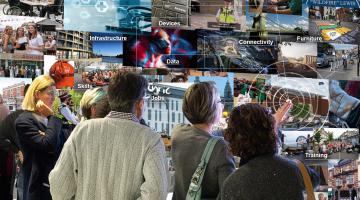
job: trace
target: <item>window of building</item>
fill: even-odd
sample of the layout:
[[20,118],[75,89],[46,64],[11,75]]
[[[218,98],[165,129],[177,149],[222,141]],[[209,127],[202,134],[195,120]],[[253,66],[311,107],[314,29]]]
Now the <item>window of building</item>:
[[155,129],[157,132],[157,122],[155,122]]
[[151,120],[151,110],[149,108],[148,113],[148,120]]
[[154,108],[154,101],[152,101],[152,108]]
[[354,183],[353,178],[353,176],[352,175],[348,175],[346,178],[347,185],[348,184],[353,184]]
[[157,110],[155,110],[155,120],[157,120]]
[[176,103],[176,111],[178,111],[179,104],[177,100]]
[[180,123],[180,119],[181,119],[180,113],[178,113],[178,123]]
[[[161,120],[162,117],[162,113],[160,109],[159,111],[159,119],[161,122],[162,118]],[[161,104],[160,103],[160,105],[161,105]]]
[[171,100],[171,110],[174,110],[174,102],[175,101]]
[[175,112],[173,112],[172,115],[172,122],[175,122]]
[[336,186],[341,186],[342,184],[342,183],[341,179],[336,179]]

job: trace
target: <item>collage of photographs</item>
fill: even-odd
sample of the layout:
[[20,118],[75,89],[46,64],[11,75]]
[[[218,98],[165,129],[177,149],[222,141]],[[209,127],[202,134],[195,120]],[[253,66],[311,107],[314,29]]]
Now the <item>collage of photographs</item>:
[[360,0],[95,0],[0,0],[0,200],[61,200],[65,199],[114,200],[148,199],[153,200],[197,200],[201,199],[228,200],[360,200]]

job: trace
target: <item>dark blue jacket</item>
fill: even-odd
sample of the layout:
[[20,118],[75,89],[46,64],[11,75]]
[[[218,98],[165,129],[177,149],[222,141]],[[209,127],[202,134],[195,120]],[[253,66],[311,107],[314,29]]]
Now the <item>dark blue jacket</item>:
[[[48,117],[48,122],[47,126],[35,118],[33,112],[26,111],[20,115],[15,122],[18,135],[23,152],[24,157],[23,168],[24,177],[23,182],[23,200],[51,200],[51,197],[49,187],[48,175],[55,165],[58,155],[56,152],[60,143],[60,136],[62,124],[61,120],[53,116]],[[39,133],[39,131],[45,133],[45,135]]]

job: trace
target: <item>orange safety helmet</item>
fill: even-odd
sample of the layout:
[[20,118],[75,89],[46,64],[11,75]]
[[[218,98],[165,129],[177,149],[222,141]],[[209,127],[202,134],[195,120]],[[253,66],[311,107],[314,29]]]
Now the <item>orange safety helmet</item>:
[[50,76],[54,79],[56,86],[57,89],[60,89],[66,87],[73,87],[74,85],[74,67],[66,61],[64,61],[58,60],[60,61],[56,61],[51,67],[49,71]]

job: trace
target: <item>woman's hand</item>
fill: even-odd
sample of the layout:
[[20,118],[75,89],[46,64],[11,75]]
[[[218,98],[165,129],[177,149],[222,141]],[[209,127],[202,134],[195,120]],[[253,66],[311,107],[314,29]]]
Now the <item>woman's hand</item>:
[[38,112],[39,113],[44,116],[47,117],[51,115],[53,115],[53,113],[52,109],[47,106],[43,101],[39,100],[36,105],[36,109]]
[[292,107],[293,105],[291,101],[292,100],[287,100],[277,111],[274,116],[274,117],[276,121],[276,127],[278,127],[284,123],[287,119],[287,114]]

